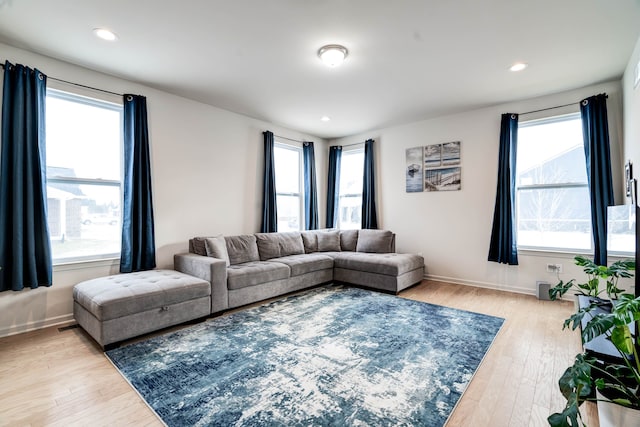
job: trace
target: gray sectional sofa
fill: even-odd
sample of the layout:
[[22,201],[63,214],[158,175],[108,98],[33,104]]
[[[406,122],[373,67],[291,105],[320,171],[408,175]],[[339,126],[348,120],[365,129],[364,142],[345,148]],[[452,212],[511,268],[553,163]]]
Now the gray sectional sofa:
[[395,293],[421,281],[424,275],[424,259],[420,255],[395,253],[395,235],[389,230],[321,230],[297,232],[267,233],[233,236],[197,237],[189,241],[189,253],[174,255],[174,270],[205,280],[211,284],[211,314],[333,281],[342,282]]
[[77,284],[73,290],[75,320],[104,348],[126,339],[230,309],[331,281],[338,281],[396,293],[422,280],[424,273],[424,261],[421,256],[395,253],[395,236],[389,231],[374,230],[344,231],[327,230],[283,233],[268,233],[223,237],[194,238],[190,242],[189,253],[174,255],[174,270],[154,270],[101,277]]

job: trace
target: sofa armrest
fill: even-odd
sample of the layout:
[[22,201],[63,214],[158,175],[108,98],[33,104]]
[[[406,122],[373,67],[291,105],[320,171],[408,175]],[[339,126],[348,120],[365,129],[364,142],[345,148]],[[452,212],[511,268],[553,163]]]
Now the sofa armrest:
[[228,309],[227,270],[226,261],[218,258],[203,256],[189,253],[179,254],[174,255],[174,266],[175,270],[203,279],[209,282],[211,286],[211,313],[219,312]]

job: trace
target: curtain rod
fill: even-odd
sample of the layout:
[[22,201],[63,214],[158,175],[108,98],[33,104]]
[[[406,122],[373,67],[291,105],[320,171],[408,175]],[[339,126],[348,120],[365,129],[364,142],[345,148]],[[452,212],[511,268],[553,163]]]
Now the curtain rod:
[[286,137],[274,134],[274,137],[281,139],[289,140],[289,141],[301,143],[310,142],[308,141],[302,141]]
[[518,113],[519,115],[523,115],[535,113],[549,110],[561,108],[574,105],[580,102],[573,102],[575,103],[571,103],[557,106],[540,109],[526,112],[522,113]]
[[[90,86],[72,82],[57,78],[49,76],[47,76],[47,79],[53,80],[59,82],[68,84],[84,88],[98,91],[122,97],[125,95],[118,93]],[[5,67],[4,63],[0,63],[0,67],[5,68]]]
[[[575,102],[567,104],[551,107],[535,110],[522,113],[519,113],[519,115],[523,115],[535,113],[549,110],[561,108],[578,104],[583,101],[577,101],[579,102]],[[608,98],[608,96],[605,92],[605,97]]]

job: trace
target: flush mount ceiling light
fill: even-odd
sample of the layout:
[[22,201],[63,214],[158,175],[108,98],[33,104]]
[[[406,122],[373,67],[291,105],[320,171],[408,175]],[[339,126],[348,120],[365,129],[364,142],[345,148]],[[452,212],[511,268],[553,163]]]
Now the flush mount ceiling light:
[[509,69],[509,70],[514,72],[521,71],[527,68],[528,66],[528,64],[520,62],[513,64]]
[[323,116],[319,119],[323,122],[329,122],[331,120],[329,116]]
[[344,46],[338,45],[327,45],[320,48],[318,52],[318,56],[327,66],[331,67],[335,67],[341,64],[348,55],[348,50]]
[[104,40],[109,41],[114,41],[118,38],[116,34],[109,30],[104,28],[96,28],[92,31],[96,36]]

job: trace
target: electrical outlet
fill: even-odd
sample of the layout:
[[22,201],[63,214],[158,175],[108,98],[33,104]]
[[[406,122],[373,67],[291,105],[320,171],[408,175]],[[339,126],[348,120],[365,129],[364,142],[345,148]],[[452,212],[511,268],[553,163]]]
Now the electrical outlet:
[[554,273],[562,273],[563,269],[563,265],[561,264],[547,264],[546,267],[547,272]]

